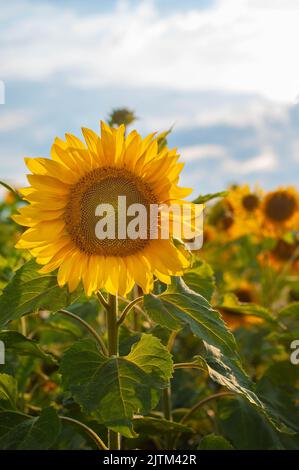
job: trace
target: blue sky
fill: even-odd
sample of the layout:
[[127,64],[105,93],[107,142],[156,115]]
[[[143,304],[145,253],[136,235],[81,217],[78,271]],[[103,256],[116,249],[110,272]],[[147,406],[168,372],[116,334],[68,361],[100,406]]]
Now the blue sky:
[[80,126],[88,126],[97,131],[99,119],[106,117],[113,107],[124,106],[134,108],[139,118],[135,126],[143,133],[175,126],[169,144],[178,147],[186,165],[183,175],[183,183],[194,187],[195,194],[223,190],[230,182],[257,182],[268,188],[279,185],[298,184],[299,152],[299,68],[295,48],[299,41],[299,5],[297,0],[183,0],[147,0],[57,1],[12,0],[1,7],[0,32],[1,65],[0,78],[5,84],[5,104],[0,105],[0,177],[16,184],[24,184],[23,156],[48,156],[53,138],[66,132],[80,133]]

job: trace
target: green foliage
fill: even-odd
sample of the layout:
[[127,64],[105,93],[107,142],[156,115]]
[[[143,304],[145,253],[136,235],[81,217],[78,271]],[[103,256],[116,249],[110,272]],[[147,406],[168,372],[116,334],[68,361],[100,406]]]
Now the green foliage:
[[31,356],[39,358],[44,360],[45,362],[54,364],[56,363],[55,359],[52,355],[48,354],[42,350],[39,344],[27,338],[18,332],[9,330],[2,330],[0,333],[0,339],[5,345],[5,350],[7,351],[12,350],[20,356]]
[[47,408],[41,412],[40,417],[29,417],[26,415],[13,411],[0,411],[0,450],[41,450],[48,449],[53,445],[59,434],[60,430],[60,421],[54,409],[52,408]]
[[110,428],[128,437],[135,437],[132,422],[133,414],[137,412],[147,414],[157,403],[157,395],[156,391],[167,386],[172,374],[172,362],[170,354],[157,338],[147,334],[143,334],[140,339],[132,348],[130,353],[126,356],[109,358],[102,355],[94,342],[87,340],[76,343],[64,354],[61,364],[61,370],[64,387],[71,392],[76,400],[88,414],[92,414],[98,421]]
[[224,437],[220,435],[210,434],[211,435],[204,436],[200,443],[199,447],[197,448],[200,450],[233,450],[232,446]]
[[191,291],[181,278],[173,278],[172,283],[165,292],[159,295],[150,294],[144,297],[144,307],[147,313],[153,321],[169,329],[179,330],[188,325],[193,334],[210,344],[231,355],[236,349],[236,344],[232,333],[227,329],[218,312],[214,310],[206,299],[198,293]]
[[41,268],[32,260],[23,265],[16,273],[10,283],[6,286],[0,299],[0,325],[4,326],[10,321],[15,320],[24,315],[41,310],[49,310],[54,312],[71,304],[77,300],[82,293],[81,289],[70,295],[66,287],[61,289],[58,285],[56,273],[51,273],[42,275],[37,272]]
[[15,379],[11,376],[7,374],[0,374],[0,410],[12,410],[16,409],[17,399],[17,383]]

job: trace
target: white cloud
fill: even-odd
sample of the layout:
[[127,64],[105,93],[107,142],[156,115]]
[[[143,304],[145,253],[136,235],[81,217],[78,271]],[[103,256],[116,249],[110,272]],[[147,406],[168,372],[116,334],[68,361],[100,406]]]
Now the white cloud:
[[223,159],[226,155],[226,150],[222,146],[216,145],[196,145],[184,147],[180,149],[180,153],[183,160],[188,162],[201,160],[208,159]]
[[2,113],[0,115],[0,132],[7,132],[27,126],[31,122],[32,118],[32,113],[24,110],[11,110],[7,111],[2,109]]
[[270,149],[266,150],[259,155],[250,158],[243,161],[232,159],[226,159],[223,164],[222,169],[225,173],[233,175],[248,175],[254,173],[259,173],[272,172],[278,168],[278,159],[275,153]]
[[216,90],[258,93],[271,99],[290,102],[294,100],[299,91],[299,64],[293,51],[299,41],[299,30],[298,26],[299,4],[298,0],[284,2],[276,0],[274,6],[267,1],[267,8],[261,8],[261,2],[244,0],[221,0],[212,8],[200,10],[171,11],[162,17],[151,1],[141,1],[133,7],[129,2],[120,2],[117,10],[104,13],[79,13],[59,3],[51,4],[12,0],[2,10],[3,24],[1,28],[0,40],[4,45],[1,62],[3,80],[44,80],[56,74],[66,77],[68,82],[83,87],[123,86],[138,87],[157,87],[178,90]]

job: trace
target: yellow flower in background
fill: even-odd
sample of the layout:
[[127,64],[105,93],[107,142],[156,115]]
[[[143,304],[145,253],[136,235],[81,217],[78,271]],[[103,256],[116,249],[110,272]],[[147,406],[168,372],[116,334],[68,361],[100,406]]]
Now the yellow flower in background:
[[228,194],[226,198],[232,209],[235,218],[234,233],[235,238],[246,234],[256,233],[259,231],[261,215],[262,190],[256,186],[252,191],[249,185],[238,186],[234,186],[229,189]]
[[265,197],[262,204],[262,224],[264,233],[269,236],[278,237],[290,230],[299,230],[299,195],[296,189],[292,187],[288,187],[286,188],[279,188],[276,190],[268,193]]
[[117,210],[118,196],[126,196],[128,206],[137,203],[149,208],[151,204],[169,204],[174,201],[182,204],[182,199],[192,192],[188,189],[178,187],[179,176],[184,164],[178,162],[177,150],[170,150],[166,147],[159,151],[156,136],[152,134],[143,139],[135,130],[126,137],[124,126],[113,128],[101,122],[101,136],[88,129],[82,129],[85,143],[72,135],[66,133],[66,141],[56,138],[51,150],[52,159],[38,158],[28,158],[24,160],[32,174],[27,176],[31,186],[20,191],[29,205],[20,209],[14,220],[28,228],[20,238],[17,247],[28,249],[39,264],[44,265],[40,272],[47,273],[58,268],[58,282],[61,287],[67,283],[70,291],[74,291],[82,279],[87,296],[103,287],[112,294],[126,295],[132,288],[135,282],[146,293],[152,289],[154,275],[165,283],[170,283],[170,276],[181,275],[190,262],[182,250],[175,247],[172,239],[130,238],[100,239],[96,237],[95,226],[98,219],[95,214],[98,204],[110,204]]

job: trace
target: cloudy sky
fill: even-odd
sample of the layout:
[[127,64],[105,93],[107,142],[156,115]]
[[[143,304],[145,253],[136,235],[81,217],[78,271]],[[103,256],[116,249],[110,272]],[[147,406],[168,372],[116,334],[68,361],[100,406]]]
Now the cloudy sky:
[[0,178],[15,183],[24,183],[23,156],[48,156],[52,138],[67,131],[78,134],[82,125],[97,130],[99,118],[105,118],[113,107],[127,106],[135,110],[139,118],[136,126],[143,133],[175,127],[169,143],[178,147],[186,164],[182,182],[194,187],[196,193],[205,193],[224,189],[231,182],[258,182],[268,188],[281,184],[298,184],[299,164],[299,64],[297,56],[299,37],[299,0],[85,0],[56,0],[39,2],[35,0],[11,0],[1,5],[0,28],[0,78],[5,86],[5,103],[0,105]]

